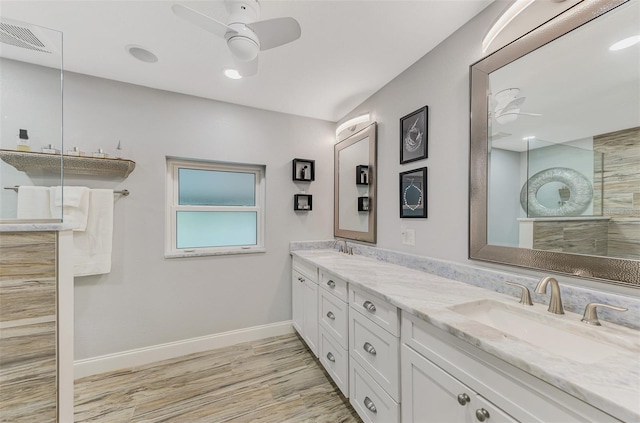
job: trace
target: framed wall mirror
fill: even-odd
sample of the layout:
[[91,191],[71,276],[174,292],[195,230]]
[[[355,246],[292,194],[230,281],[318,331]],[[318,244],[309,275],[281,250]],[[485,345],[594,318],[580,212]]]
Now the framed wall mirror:
[[334,236],[343,238],[372,243],[376,243],[376,218],[377,156],[376,123],[373,123],[336,144],[334,150]]
[[600,0],[579,3],[547,23],[471,66],[470,242],[469,258],[595,279],[605,282],[640,287],[640,43],[622,49],[617,43],[637,35],[640,24],[640,0]]

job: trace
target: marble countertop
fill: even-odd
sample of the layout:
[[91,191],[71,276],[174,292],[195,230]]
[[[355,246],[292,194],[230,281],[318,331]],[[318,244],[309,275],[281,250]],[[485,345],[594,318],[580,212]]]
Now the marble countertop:
[[0,232],[17,232],[40,231],[58,231],[69,230],[73,229],[74,225],[57,222],[34,222],[17,221],[11,222],[0,223]]
[[[563,315],[548,314],[546,305],[523,306],[518,303],[520,299],[453,280],[370,258],[355,255],[351,256],[331,250],[292,250],[292,255],[313,264],[322,270],[334,273],[359,288],[377,295],[399,308],[424,320],[532,375],[624,421],[640,421],[640,332],[604,321],[601,326],[587,325],[581,322],[581,315],[568,312]],[[619,347],[619,352],[602,360],[591,363],[583,363],[562,355],[545,350],[470,319],[449,309],[453,305],[487,299],[526,308],[526,313],[539,313],[542,320],[556,319],[553,323],[573,333],[580,333],[597,341]]]

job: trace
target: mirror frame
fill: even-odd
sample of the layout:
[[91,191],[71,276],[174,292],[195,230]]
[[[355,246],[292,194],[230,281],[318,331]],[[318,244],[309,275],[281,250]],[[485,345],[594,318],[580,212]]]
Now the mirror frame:
[[602,0],[580,2],[548,22],[470,66],[470,159],[469,192],[470,201],[469,214],[469,259],[479,260],[540,270],[584,278],[596,279],[601,282],[640,288],[640,260],[614,258],[492,245],[487,244],[488,176],[489,154],[487,97],[489,93],[489,74],[536,49],[556,39],[628,1],[629,0]]
[[[377,204],[376,200],[377,196],[377,124],[373,122],[363,129],[334,145],[334,236],[336,237],[371,243],[376,243],[377,235]],[[339,184],[340,180],[339,167],[339,152],[344,149],[364,139],[369,137],[369,195],[368,228],[367,232],[344,229],[340,229],[339,212],[340,205],[339,196]]]

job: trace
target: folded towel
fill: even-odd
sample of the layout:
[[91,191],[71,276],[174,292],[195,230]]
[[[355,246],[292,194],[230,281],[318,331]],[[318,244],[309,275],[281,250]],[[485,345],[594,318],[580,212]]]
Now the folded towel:
[[111,268],[111,260],[113,225],[113,190],[107,189],[91,189],[89,193],[89,209],[86,230],[82,232],[78,231],[73,233],[74,243],[74,276],[82,276],[109,273]]
[[[51,219],[52,217],[50,210],[50,200],[49,187],[35,186],[21,186],[18,188],[17,211],[17,219]],[[55,217],[59,217],[60,215],[54,216]]]
[[87,225],[87,220],[89,208],[89,188],[85,187],[71,186],[59,187],[61,186],[55,186],[50,188],[50,210],[51,216],[62,216],[63,222],[72,225],[74,231],[84,231]]

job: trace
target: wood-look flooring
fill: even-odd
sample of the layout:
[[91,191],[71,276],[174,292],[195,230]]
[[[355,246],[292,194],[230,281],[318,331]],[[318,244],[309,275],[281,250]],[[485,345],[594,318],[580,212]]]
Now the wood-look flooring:
[[221,422],[309,422],[361,422],[359,417],[321,366],[297,335],[291,334],[180,357],[151,364],[79,379],[75,383],[75,422],[131,423],[154,422],[206,423]]

